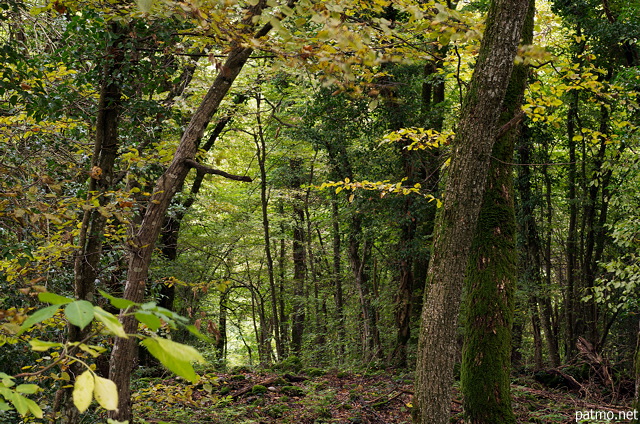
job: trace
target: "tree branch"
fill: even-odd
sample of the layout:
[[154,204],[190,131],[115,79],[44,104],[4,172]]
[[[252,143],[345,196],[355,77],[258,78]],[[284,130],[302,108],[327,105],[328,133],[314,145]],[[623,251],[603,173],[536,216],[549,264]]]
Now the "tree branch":
[[228,179],[239,181],[249,182],[253,181],[251,177],[247,176],[241,176],[232,174],[219,170],[215,169],[199,163],[192,159],[188,159],[184,161],[190,168],[194,168],[203,173],[208,174],[220,175]]
[[520,124],[526,115],[524,111],[520,110],[520,111],[516,113],[514,117],[500,128],[497,133],[496,139],[501,137],[506,134],[506,133]]

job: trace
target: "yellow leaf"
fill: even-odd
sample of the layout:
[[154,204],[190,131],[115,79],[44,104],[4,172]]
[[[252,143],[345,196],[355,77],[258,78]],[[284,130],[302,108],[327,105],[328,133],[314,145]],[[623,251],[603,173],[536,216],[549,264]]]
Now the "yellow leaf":
[[74,404],[78,410],[82,413],[86,411],[90,405],[92,400],[95,383],[94,380],[94,376],[92,372],[87,370],[76,378],[72,395]]
[[97,402],[104,408],[108,410],[116,410],[118,406],[118,397],[117,386],[113,381],[94,375],[95,381],[94,395]]

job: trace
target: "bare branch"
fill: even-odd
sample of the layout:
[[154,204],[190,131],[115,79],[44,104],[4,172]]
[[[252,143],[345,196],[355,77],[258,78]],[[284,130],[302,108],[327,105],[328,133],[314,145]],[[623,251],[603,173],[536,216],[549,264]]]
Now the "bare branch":
[[205,165],[199,163],[192,159],[188,159],[184,161],[188,166],[206,174],[211,174],[223,176],[225,178],[238,181],[251,182],[253,181],[251,177],[247,176],[241,176],[227,173],[227,172],[212,168]]

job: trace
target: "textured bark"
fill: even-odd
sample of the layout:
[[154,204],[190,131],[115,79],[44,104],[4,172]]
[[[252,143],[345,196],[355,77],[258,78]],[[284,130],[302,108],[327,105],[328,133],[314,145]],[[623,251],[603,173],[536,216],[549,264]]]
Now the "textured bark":
[[[116,76],[120,74],[123,65],[124,53],[122,45],[126,28],[114,23],[109,26],[115,41],[107,49],[107,63],[104,67],[102,75],[103,80],[99,98],[91,176],[87,190],[90,193],[97,193],[100,207],[106,206],[108,198],[103,194],[113,189],[114,169],[118,146],[118,128],[121,109],[121,82]],[[106,219],[96,207],[84,212],[78,243],[79,247],[74,259],[74,294],[76,299],[93,302],[96,280],[99,276],[99,264],[102,252]],[[79,421],[79,412],[72,402],[71,389],[64,389],[64,406],[60,422],[72,424]],[[76,326],[68,324],[68,342],[81,342],[91,331],[90,325],[83,330]],[[84,366],[76,362],[71,365],[71,374],[75,376],[84,371]]]
[[[516,229],[512,165],[516,138],[520,135],[517,125],[498,137],[493,147],[487,183],[472,246],[466,282],[466,307],[465,334],[461,372],[461,387],[464,397],[464,410],[468,421],[473,424],[515,424],[515,416],[512,409],[510,392],[511,350],[511,328],[513,323],[515,287],[517,276]],[[505,128],[519,112],[527,81],[528,68],[524,65],[517,65],[512,72],[497,128]],[[531,1],[523,31],[523,44],[532,44],[535,4]]]
[[491,4],[485,32],[479,56],[462,112],[452,154],[443,202],[434,233],[434,245],[429,270],[423,310],[417,358],[414,422],[421,424],[444,424],[449,421],[453,368],[456,355],[456,331],[462,288],[470,250],[485,187],[491,152],[497,131],[497,124],[526,14],[530,0],[498,0]]
[[[197,152],[197,147],[209,122],[252,53],[253,49],[247,47],[237,46],[231,49],[226,60],[185,130],[171,163],[156,183],[143,219],[129,243],[130,251],[127,278],[123,297],[134,302],[143,302],[144,294],[152,253],[166,215],[167,210],[174,195],[182,185],[191,167],[186,161],[194,159]],[[131,420],[130,378],[136,355],[136,345],[134,337],[116,339],[111,353],[109,378],[118,386],[118,410],[108,412],[109,418],[121,421]],[[133,316],[121,314],[120,319],[127,334],[135,333],[137,329],[137,322]],[[256,38],[266,35],[272,27],[268,24],[255,34]],[[265,2],[261,2],[251,10],[250,15],[260,14]]]

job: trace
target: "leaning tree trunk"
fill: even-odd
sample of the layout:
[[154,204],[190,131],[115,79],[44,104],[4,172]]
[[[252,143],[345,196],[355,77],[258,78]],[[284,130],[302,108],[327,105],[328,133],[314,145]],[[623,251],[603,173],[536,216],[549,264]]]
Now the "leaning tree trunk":
[[483,197],[493,144],[497,133],[497,124],[509,80],[522,28],[530,0],[495,0],[491,4],[479,56],[462,112],[452,155],[443,204],[434,234],[433,255],[430,262],[422,316],[417,359],[414,422],[421,424],[444,424],[449,421],[453,368],[456,355],[456,333],[461,294],[472,241]]
[[[470,424],[515,424],[516,420],[512,409],[510,392],[511,350],[511,330],[513,321],[515,284],[517,277],[516,228],[512,166],[515,142],[519,134],[518,126],[514,124],[512,128],[499,135],[493,147],[486,189],[472,246],[466,283],[466,306],[465,335],[461,373],[461,386],[464,397],[464,410]],[[514,116],[522,116],[520,109],[527,81],[528,66],[522,64],[515,67],[511,75],[498,125],[507,127]],[[523,44],[531,44],[533,40],[533,25],[535,5],[531,0],[523,33]]]
[[[252,48],[237,45],[231,49],[225,62],[187,127],[171,162],[167,169],[157,181],[141,224],[131,239],[127,279],[123,298],[136,302],[143,302],[147,277],[153,251],[170,203],[177,190],[182,186],[191,167],[204,168],[194,161],[199,143],[209,122],[252,53]],[[131,420],[130,378],[136,355],[136,345],[134,337],[116,339],[111,355],[109,377],[118,386],[118,410],[108,412],[110,418],[121,421]],[[136,333],[137,322],[133,316],[121,314],[120,319],[127,334]],[[266,35],[273,26],[267,24],[254,35],[256,39]],[[258,15],[265,6],[263,1],[251,9],[250,15]],[[215,170],[206,170],[210,173],[229,175]],[[247,181],[248,178],[235,178]],[[251,22],[248,16],[247,25]]]

